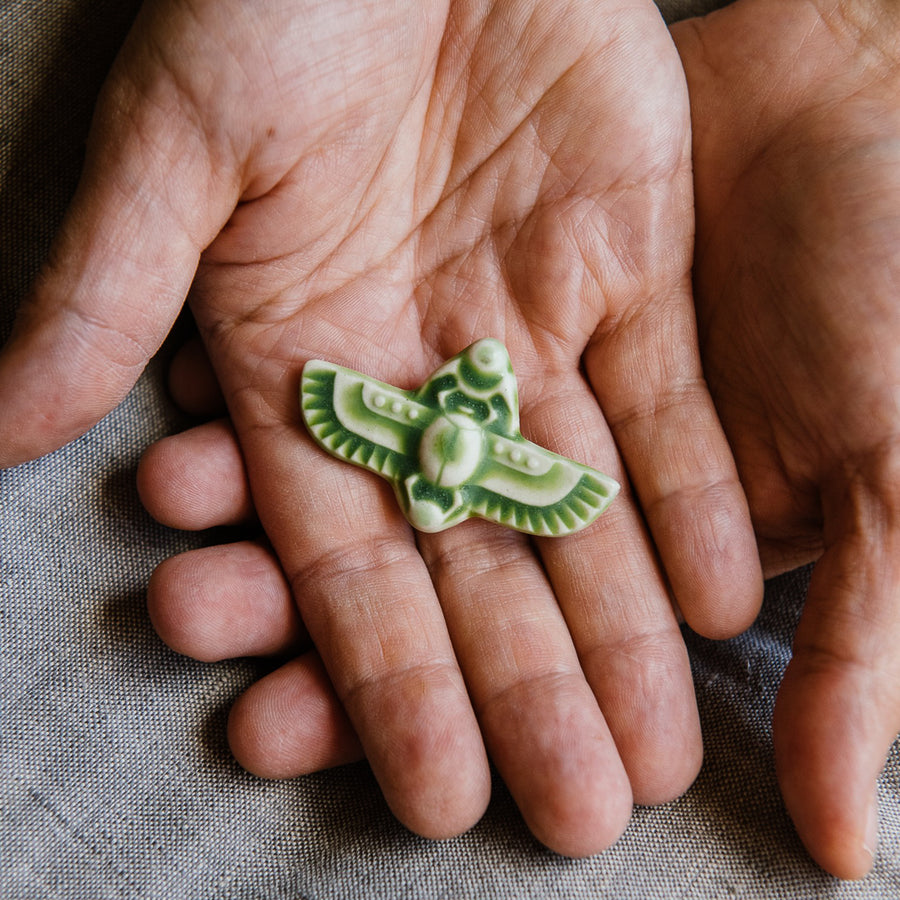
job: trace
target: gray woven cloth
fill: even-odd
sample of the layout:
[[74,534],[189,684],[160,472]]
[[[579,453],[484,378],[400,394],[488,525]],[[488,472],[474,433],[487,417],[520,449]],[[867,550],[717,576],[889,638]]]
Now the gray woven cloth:
[[[0,897],[18,900],[280,898],[642,898],[900,898],[900,751],[896,746],[881,781],[882,841],[873,874],[860,883],[842,883],[821,872],[806,856],[784,811],[774,776],[769,723],[775,694],[807,585],[807,572],[796,572],[770,583],[761,619],[746,635],[718,644],[688,635],[706,739],[703,774],[684,798],[660,808],[637,809],[626,835],[608,853],[582,861],[562,860],[531,839],[501,782],[483,822],[459,839],[436,843],[413,837],[392,819],[364,763],[282,783],[247,775],[231,758],[224,737],[226,709],[264,669],[250,660],[204,665],[173,654],[155,637],[144,607],[144,587],[154,566],[167,556],[203,540],[155,525],[141,509],[134,486],[135,463],[146,444],[185,425],[168,404],[162,386],[163,360],[156,360],[121,407],[83,438],[48,457],[0,475]],[[7,0],[0,7],[0,336],[7,333],[16,304],[39,265],[74,186],[95,94],[137,7],[133,0]],[[669,17],[708,10],[717,3],[671,2],[663,7]]]

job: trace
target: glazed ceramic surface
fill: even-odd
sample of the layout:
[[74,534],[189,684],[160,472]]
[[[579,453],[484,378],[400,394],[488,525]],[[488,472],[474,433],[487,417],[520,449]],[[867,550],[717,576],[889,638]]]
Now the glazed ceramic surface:
[[349,369],[318,360],[308,362],[302,374],[301,403],[304,419],[315,441],[331,455],[376,473],[391,481],[403,512],[414,527],[425,532],[440,531],[475,515],[520,531],[543,536],[562,536],[586,527],[604,511],[620,489],[618,483],[606,475],[528,441],[520,434],[517,385],[508,353],[501,342],[484,338],[446,362],[416,391],[405,391]]

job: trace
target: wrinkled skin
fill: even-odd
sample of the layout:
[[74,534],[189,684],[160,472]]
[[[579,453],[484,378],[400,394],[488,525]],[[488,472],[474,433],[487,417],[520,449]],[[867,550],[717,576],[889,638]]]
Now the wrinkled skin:
[[677,27],[675,34],[688,76],[693,111],[697,217],[696,302],[705,371],[746,488],[766,570],[770,573],[818,559],[789,667],[780,690],[773,724],[778,772],[786,804],[807,847],[824,868],[844,877],[859,877],[869,869],[876,840],[876,777],[900,725],[900,491],[900,307],[898,303],[900,220],[900,8],[890,3],[780,3],[776,0],[743,0],[715,14]]
[[[633,801],[658,802],[680,794],[697,774],[701,744],[688,664],[671,598],[693,628],[716,638],[742,630],[757,612],[762,584],[744,495],[700,373],[690,289],[692,214],[688,101],[676,51],[652,3],[418,2],[160,0],[146,5],[100,99],[82,182],[50,258],[0,359],[0,466],[46,453],[86,429],[123,396],[163,339],[187,294],[234,425],[199,437],[206,456],[152,453],[140,473],[146,504],[175,525],[159,477],[173,490],[219,485],[218,511],[193,510],[193,523],[257,513],[272,547],[241,544],[170,562],[153,578],[150,607],[162,635],[189,653],[216,657],[217,616],[190,610],[189,599],[216,596],[233,653],[272,651],[308,630],[317,651],[291,661],[243,697],[230,723],[237,758],[262,775],[291,775],[365,753],[392,809],[408,827],[432,838],[455,834],[477,822],[488,800],[490,753],[537,838],[564,854],[581,855],[602,850],[625,828]],[[629,487],[600,522],[571,539],[540,543],[477,521],[418,539],[401,518],[386,484],[326,456],[313,445],[297,418],[298,373],[308,357],[323,357],[406,388],[416,386],[444,358],[488,334],[506,341],[518,374],[525,436],[613,475]]]
[[[843,877],[859,877],[869,869],[876,841],[874,778],[898,729],[896,491],[897,384],[900,329],[895,298],[898,191],[897,15],[888,4],[847,4],[837,7],[744,0],[720,12],[674,29],[689,79],[693,104],[698,228],[696,299],[707,375],[744,478],[768,575],[818,559],[791,666],[780,692],[774,727],[779,773],[787,804],[804,841],[822,866]],[[195,349],[183,353],[173,386],[184,404],[209,409],[216,392],[203,399],[189,395],[205,365]],[[236,463],[240,458],[225,426],[215,425],[201,432]],[[182,519],[205,504],[171,490],[166,500]],[[194,457],[193,435],[159,448],[162,458]],[[245,508],[228,501],[216,512],[204,506],[217,522],[225,511],[247,517],[251,503],[238,487]],[[224,655],[235,648],[218,632],[211,643]],[[271,641],[290,631],[274,626],[266,634]],[[182,610],[173,591],[168,608]]]

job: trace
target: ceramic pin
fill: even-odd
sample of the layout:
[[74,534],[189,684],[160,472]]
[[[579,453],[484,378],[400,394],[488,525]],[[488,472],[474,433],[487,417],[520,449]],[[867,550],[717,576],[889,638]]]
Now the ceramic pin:
[[527,440],[520,434],[517,384],[506,347],[495,339],[479,340],[437,369],[417,391],[405,391],[346,368],[316,359],[307,363],[302,374],[301,401],[303,417],[315,441],[329,454],[380,475],[392,484],[402,510],[415,529],[435,533],[476,515],[522,532],[544,536],[562,536],[586,527],[606,509],[620,488],[616,480]]

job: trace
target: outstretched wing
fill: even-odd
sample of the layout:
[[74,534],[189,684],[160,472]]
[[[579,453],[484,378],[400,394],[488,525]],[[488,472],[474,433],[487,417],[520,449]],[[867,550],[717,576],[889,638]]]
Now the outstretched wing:
[[577,531],[593,522],[609,505],[619,491],[619,484],[613,479],[595,470],[545,449],[521,437],[490,434],[483,467],[466,487],[467,501],[473,514],[517,530],[541,536],[561,536]]
[[329,453],[392,480],[406,478],[417,466],[417,447],[423,429],[433,420],[435,413],[428,407],[418,402],[412,394],[349,369],[313,359],[304,366],[301,385],[301,406],[304,419],[314,439]]

